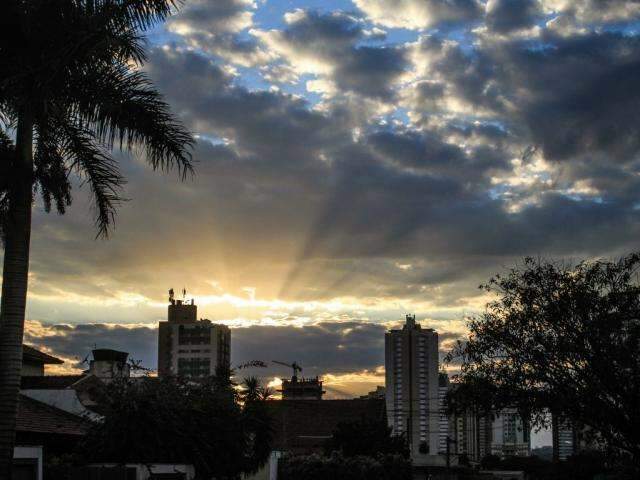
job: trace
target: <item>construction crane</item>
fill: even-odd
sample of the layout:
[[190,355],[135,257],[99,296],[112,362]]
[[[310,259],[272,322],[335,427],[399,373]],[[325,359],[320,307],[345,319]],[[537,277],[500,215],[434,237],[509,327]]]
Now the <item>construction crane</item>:
[[300,367],[295,361],[291,364],[279,361],[273,360],[271,361],[274,363],[292,368],[293,372],[292,380],[295,381],[297,380],[297,374],[298,372],[302,372],[302,367]]

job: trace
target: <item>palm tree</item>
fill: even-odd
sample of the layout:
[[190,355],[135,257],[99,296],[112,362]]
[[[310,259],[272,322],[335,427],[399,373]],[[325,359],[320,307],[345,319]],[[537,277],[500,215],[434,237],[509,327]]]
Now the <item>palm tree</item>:
[[89,185],[95,206],[98,236],[106,236],[113,221],[124,179],[111,152],[115,148],[127,151],[142,149],[154,170],[177,168],[183,179],[192,171],[189,150],[193,142],[191,135],[171,116],[168,106],[139,67],[145,62],[144,31],[166,18],[177,7],[174,0],[3,0],[0,18],[0,128],[14,131],[15,146],[4,133],[0,142],[0,222],[4,245],[2,300],[0,308],[0,478],[9,472],[12,455],[21,366],[25,308],[27,292],[32,205],[35,193],[39,191],[46,211],[53,205],[62,214],[71,203],[70,174],[75,173]]

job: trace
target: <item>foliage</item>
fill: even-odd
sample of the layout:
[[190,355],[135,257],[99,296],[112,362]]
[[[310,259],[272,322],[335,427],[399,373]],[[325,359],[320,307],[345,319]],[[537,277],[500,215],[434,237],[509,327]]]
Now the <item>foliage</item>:
[[633,472],[623,465],[618,464],[614,467],[606,454],[596,451],[585,451],[577,455],[570,457],[565,461],[557,462],[546,461],[537,457],[510,457],[503,459],[493,455],[486,455],[481,462],[482,470],[493,470],[524,471],[531,480],[563,480],[567,479],[580,480],[608,479],[613,480],[630,480],[634,477]]
[[408,445],[404,436],[391,436],[391,429],[384,420],[372,420],[363,419],[339,423],[325,446],[325,453],[339,452],[346,457],[363,456],[374,457],[380,455],[400,455],[407,459],[409,455]]
[[272,436],[271,421],[262,399],[245,397],[243,403],[233,384],[224,377],[217,376],[198,381],[169,378],[145,377],[119,380],[106,385],[100,395],[100,408],[105,420],[95,425],[87,436],[79,451],[80,456],[88,462],[139,463],[172,462],[194,464],[199,478],[236,479],[243,473],[254,473],[269,459]]
[[478,389],[482,393],[468,396],[471,406],[518,407],[525,418],[531,417],[534,425],[546,425],[551,410],[574,422],[590,427],[600,440],[610,447],[631,453],[640,464],[640,411],[637,407],[640,396],[640,288],[636,271],[640,265],[640,255],[632,254],[615,262],[583,262],[576,265],[563,265],[526,258],[523,264],[512,269],[505,276],[497,275],[481,288],[497,295],[497,299],[487,305],[485,313],[469,322],[469,341],[459,342],[446,359],[450,362],[461,358],[461,372],[457,379],[460,385],[456,408],[464,408],[465,394]]
[[364,456],[347,457],[335,452],[330,456],[311,455],[307,456],[287,456],[280,459],[279,466],[279,478],[283,480],[370,480],[408,480],[412,478],[410,461],[400,455],[381,455],[375,458]]
[[[113,221],[116,207],[122,200],[121,189],[125,181],[119,170],[116,158],[109,153],[114,149],[133,150],[140,146],[146,153],[146,159],[154,169],[178,168],[183,176],[191,170],[190,156],[187,151],[193,141],[191,136],[171,115],[168,106],[140,68],[146,59],[143,32],[170,15],[177,2],[170,0],[5,0],[0,18],[0,123],[8,127],[35,130],[35,150],[33,156],[33,172],[24,172],[4,165],[0,166],[14,182],[22,175],[29,175],[35,189],[39,190],[47,212],[53,206],[61,214],[72,202],[70,174],[76,173],[89,187],[95,204],[97,228],[100,234],[106,235]],[[0,185],[0,199],[7,196],[8,186]]]

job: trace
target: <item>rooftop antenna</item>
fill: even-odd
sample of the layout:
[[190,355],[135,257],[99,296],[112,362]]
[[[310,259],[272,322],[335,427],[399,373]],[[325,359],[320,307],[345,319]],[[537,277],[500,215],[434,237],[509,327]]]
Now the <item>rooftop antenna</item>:
[[170,288],[169,291],[169,303],[171,304],[175,304],[174,293],[174,292],[173,288]]
[[182,292],[183,294],[183,301],[187,302],[186,301],[186,288],[183,288]]

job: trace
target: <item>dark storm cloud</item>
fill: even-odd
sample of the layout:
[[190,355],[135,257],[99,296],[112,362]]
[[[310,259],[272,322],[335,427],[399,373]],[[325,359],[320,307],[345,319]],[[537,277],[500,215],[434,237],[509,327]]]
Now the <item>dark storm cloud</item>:
[[260,32],[258,37],[297,69],[328,76],[335,83],[340,92],[354,92],[364,96],[389,100],[393,95],[393,83],[409,65],[404,54],[404,49],[399,47],[362,45],[362,41],[368,39],[382,39],[380,35],[372,35],[363,28],[363,23],[353,16],[342,13],[333,13],[325,14],[314,11],[296,11],[283,31]]
[[[534,50],[518,44],[495,51],[494,62],[507,62],[501,70],[507,74],[501,78],[507,95],[518,104],[521,117],[531,131],[533,141],[542,147],[547,158],[562,160],[581,154],[605,151],[612,161],[626,162],[630,160],[640,147],[639,122],[640,91],[636,87],[640,78],[640,39],[619,34],[605,34],[588,35],[570,39],[550,38],[553,48]],[[516,93],[518,88],[524,93]]]
[[[640,147],[638,129],[640,92],[636,87],[640,71],[640,39],[618,33],[595,33],[568,38],[546,33],[543,45],[535,45],[528,41],[488,42],[472,53],[464,52],[461,46],[453,47],[433,37],[423,40],[421,47],[426,55],[436,57],[428,69],[448,84],[453,96],[491,112],[498,120],[530,142],[542,146],[546,158],[553,160],[564,160],[587,153],[604,152],[616,161],[628,162]],[[424,97],[426,93],[423,88],[419,93]]]
[[508,33],[513,31],[532,27],[542,16],[542,11],[541,6],[538,0],[489,0],[485,20],[486,24],[489,29],[498,33]]
[[[326,322],[300,327],[254,326],[232,329],[231,339],[232,365],[237,366],[251,360],[261,360],[269,365],[269,369],[255,369],[238,371],[239,375],[257,374],[261,376],[289,376],[288,368],[272,364],[272,360],[287,362],[296,361],[304,367],[304,375],[312,376],[330,373],[335,374],[372,370],[384,364],[384,337],[387,326],[361,321],[345,321],[340,323]],[[52,325],[29,322],[24,342],[45,348],[54,355],[60,355],[66,358],[77,358],[80,363],[95,348],[110,348],[127,352],[144,367],[155,369],[157,365],[157,328],[137,327],[109,324]],[[458,334],[441,332],[439,338],[441,345],[458,338]],[[88,368],[88,364],[77,363],[77,368]]]
[[142,326],[137,327],[108,324],[49,325],[38,322],[27,322],[27,326],[24,339],[25,343],[50,349],[53,355],[60,355],[64,357],[77,359],[76,368],[88,369],[88,364],[80,363],[87,357],[91,360],[91,351],[95,348],[108,348],[128,352],[132,360],[141,361],[142,366],[154,368],[157,363],[157,329],[153,329]]
[[[495,147],[495,143],[491,146],[483,144],[467,153],[459,145],[452,143],[446,143],[436,132],[403,132],[386,130],[375,132],[367,138],[368,144],[372,146],[374,150],[390,162],[413,168],[439,176],[452,178],[461,177],[466,181],[470,177],[478,179],[489,172],[499,170],[510,171],[509,158],[507,152]],[[469,137],[468,128],[463,131],[457,131],[462,135]]]

